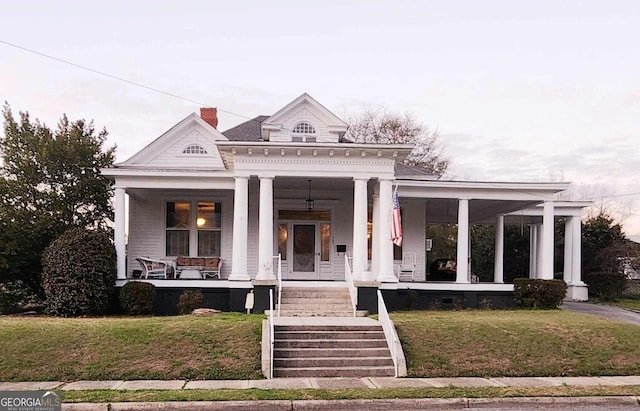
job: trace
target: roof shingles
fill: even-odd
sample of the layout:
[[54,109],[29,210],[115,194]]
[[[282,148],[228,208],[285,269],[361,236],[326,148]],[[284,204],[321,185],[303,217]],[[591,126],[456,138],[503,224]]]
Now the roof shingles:
[[254,142],[262,141],[261,128],[261,123],[270,116],[262,115],[238,125],[221,133],[231,141],[256,141]]

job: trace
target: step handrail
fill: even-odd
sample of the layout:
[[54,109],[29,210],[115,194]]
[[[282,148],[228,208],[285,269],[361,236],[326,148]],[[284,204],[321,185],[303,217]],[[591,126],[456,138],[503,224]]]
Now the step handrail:
[[351,266],[349,259],[349,257],[345,252],[345,280],[347,284],[348,289],[352,305],[353,315],[355,318],[356,316],[358,297],[358,292],[353,280],[353,276]]
[[273,295],[273,291],[271,288],[269,291],[269,306],[270,310],[269,311],[269,330],[270,336],[269,334],[270,344],[270,359],[269,378],[272,379],[274,372],[273,368],[274,366],[274,348],[275,342],[274,321],[273,317],[274,309]]
[[381,291],[377,289],[378,313],[379,321],[383,329],[386,341],[390,351],[394,366],[394,376],[398,378],[398,356],[397,349],[399,345],[399,340],[392,322],[389,316]]
[[273,257],[273,259],[277,259],[276,283],[277,301],[277,316],[280,317],[281,298],[282,292],[282,262],[281,253],[277,254],[279,255]]

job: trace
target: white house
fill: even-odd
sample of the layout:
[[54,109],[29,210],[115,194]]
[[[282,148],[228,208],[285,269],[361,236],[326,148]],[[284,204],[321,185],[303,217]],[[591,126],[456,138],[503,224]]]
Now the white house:
[[[315,287],[345,285],[345,272],[350,272],[363,297],[359,304],[367,308],[367,291],[381,289],[391,308],[400,306],[407,290],[415,290],[421,298],[454,298],[461,295],[472,307],[481,297],[509,301],[514,285],[503,283],[504,225],[516,221],[531,226],[531,260],[529,274],[532,278],[552,279],[554,275],[554,219],[566,217],[564,280],[569,284],[568,299],[586,300],[587,290],[580,273],[580,212],[586,203],[553,202],[555,194],[568,188],[568,183],[537,183],[454,181],[441,180],[404,165],[402,160],[411,152],[412,145],[359,144],[343,139],[348,125],[305,92],[271,116],[259,116],[224,132],[217,131],[217,109],[203,108],[200,116],[192,113],[127,160],[102,171],[115,180],[115,241],[118,257],[118,286],[145,272],[137,258],[170,262],[155,266],[161,270],[145,280],[157,286],[164,312],[169,312],[184,288],[200,288],[218,309],[243,311],[247,292],[255,290],[256,310],[265,309],[264,290],[273,287],[279,270],[283,281],[303,281]],[[451,281],[430,281],[426,259],[429,248],[427,223],[457,224],[457,255],[448,268]],[[470,266],[469,229],[475,223],[492,223],[496,229],[495,275],[492,282],[476,282]],[[395,248],[390,238],[394,193],[396,189],[402,211],[403,243],[401,248]],[[218,257],[223,261],[219,275],[208,277],[204,258]],[[411,257],[414,268],[399,280],[397,272],[403,257]],[[179,257],[193,257],[180,265],[174,265]]]

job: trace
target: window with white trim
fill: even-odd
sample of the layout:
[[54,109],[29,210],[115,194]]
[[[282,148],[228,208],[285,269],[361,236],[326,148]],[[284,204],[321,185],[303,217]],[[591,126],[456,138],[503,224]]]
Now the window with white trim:
[[309,123],[304,121],[302,122],[297,123],[293,129],[293,133],[298,134],[315,134],[316,132],[315,128]]
[[205,148],[200,145],[196,144],[193,144],[188,146],[181,152],[184,154],[194,154],[199,155],[206,154],[208,153]]
[[220,257],[221,249],[221,203],[209,201],[172,201],[166,203],[166,217],[165,232],[166,256],[185,256]]

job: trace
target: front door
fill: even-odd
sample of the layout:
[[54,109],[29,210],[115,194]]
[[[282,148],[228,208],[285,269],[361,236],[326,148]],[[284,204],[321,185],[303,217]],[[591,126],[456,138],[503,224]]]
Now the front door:
[[294,278],[301,279],[318,279],[317,266],[317,257],[319,253],[317,249],[316,232],[316,224],[294,224],[292,226],[293,235],[292,248],[292,274]]
[[331,211],[317,211],[311,212],[296,210],[279,210],[279,220],[277,226],[277,235],[278,253],[282,259],[282,278],[286,280],[333,280],[331,252],[332,237],[331,230]]

